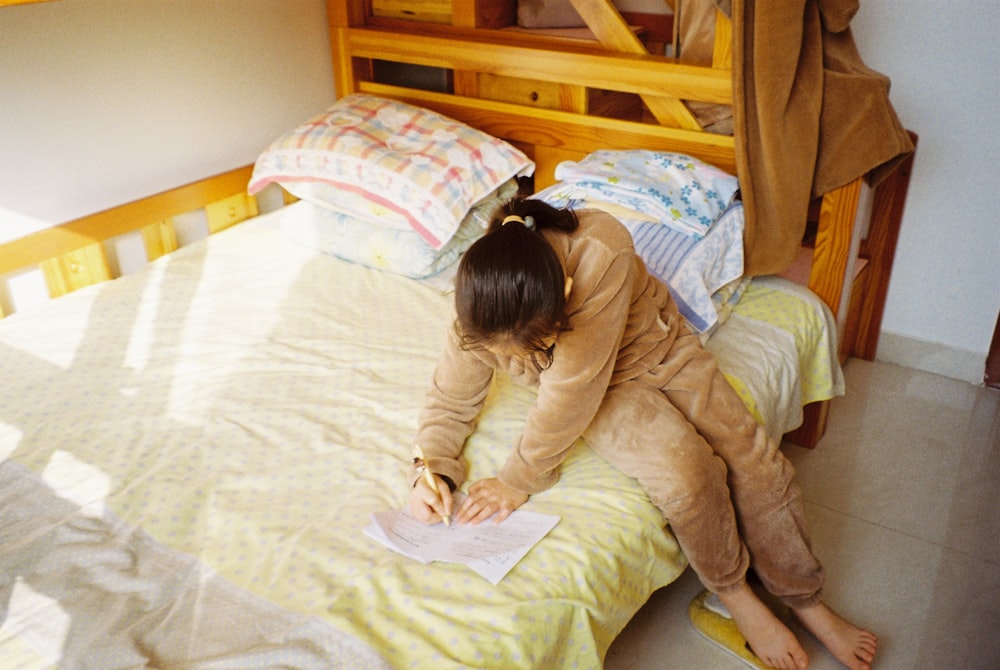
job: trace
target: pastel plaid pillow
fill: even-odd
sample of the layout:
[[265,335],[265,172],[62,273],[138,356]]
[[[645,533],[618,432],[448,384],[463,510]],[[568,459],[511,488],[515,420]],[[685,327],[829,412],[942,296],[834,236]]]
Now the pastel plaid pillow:
[[524,154],[506,142],[430,110],[371,95],[357,94],[342,98],[328,110],[278,138],[258,158],[248,188],[252,195],[271,183],[278,183],[295,196],[389,227],[414,230],[435,249],[443,247],[454,234],[470,208],[512,177],[533,174],[534,164]]

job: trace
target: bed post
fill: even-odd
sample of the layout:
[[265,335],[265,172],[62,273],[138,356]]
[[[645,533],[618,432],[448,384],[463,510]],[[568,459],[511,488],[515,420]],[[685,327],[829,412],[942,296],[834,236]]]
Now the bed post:
[[830,400],[808,403],[803,408],[803,421],[799,427],[785,435],[783,439],[798,446],[810,449],[815,448],[824,434],[829,414]]
[[[839,338],[844,334],[849,301],[852,291],[855,263],[860,245],[860,219],[859,214],[862,192],[862,179],[859,178],[824,195],[821,202],[815,246],[813,253],[808,286],[830,309],[836,320]],[[829,400],[806,404],[803,408],[803,422],[797,429],[785,435],[784,440],[806,448],[815,448],[824,434],[829,413]]]
[[867,239],[862,243],[861,257],[868,260],[867,278],[859,310],[857,332],[852,342],[848,342],[850,354],[866,360],[874,360],[877,350],[887,293],[918,140],[918,136],[914,132],[909,132],[915,150],[905,159],[875,188],[871,224]]
[[862,192],[862,179],[858,178],[824,195],[822,200],[812,264],[808,287],[827,304],[835,316],[840,327],[846,312],[845,300],[849,297],[854,264],[860,244],[859,208]]
[[331,38],[333,73],[336,98],[340,98],[355,92],[356,82],[361,79],[371,79],[370,72],[366,75],[363,66],[358,64],[350,55],[349,40],[345,31],[351,27],[364,25],[366,16],[366,3],[362,0],[327,0],[327,13]]

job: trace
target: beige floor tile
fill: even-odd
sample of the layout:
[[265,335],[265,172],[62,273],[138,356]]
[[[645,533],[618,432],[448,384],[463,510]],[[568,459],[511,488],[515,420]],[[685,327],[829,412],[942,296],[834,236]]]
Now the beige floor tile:
[[786,446],[786,452],[797,468],[799,482],[806,500],[973,555],[1000,557],[1000,486],[1000,433],[1000,393],[958,381],[890,365],[851,360],[846,370],[849,395],[833,403],[831,425],[818,450],[810,451]]
[[[797,469],[815,547],[828,572],[827,602],[849,618],[878,632],[881,649],[876,667],[892,670],[993,670],[1000,665],[1000,392],[889,364],[851,360],[846,367],[848,395],[834,403],[827,435],[816,450],[784,447]],[[655,595],[613,645],[606,663],[606,670],[699,669],[726,670],[746,667],[701,638],[687,621],[686,606],[701,588],[691,571]],[[830,670],[842,667],[808,633],[798,630],[812,661],[811,670]]]

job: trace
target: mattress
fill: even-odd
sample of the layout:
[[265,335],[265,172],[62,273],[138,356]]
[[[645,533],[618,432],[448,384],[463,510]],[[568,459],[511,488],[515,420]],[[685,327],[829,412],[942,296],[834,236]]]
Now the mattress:
[[[251,220],[159,259],[131,276],[78,291],[36,310],[0,321],[0,658],[4,667],[192,667],[192,668],[599,668],[613,639],[654,591],[678,578],[687,563],[657,510],[636,484],[596,457],[581,441],[564,466],[555,488],[533,496],[524,509],[561,517],[558,525],[495,586],[461,564],[423,564],[394,553],[363,533],[373,513],[407,504],[406,480],[417,413],[448,326],[450,300],[446,279],[412,280],[341,261],[290,242],[279,231],[284,210]],[[498,376],[467,452],[471,481],[494,475],[516,438],[534,393]],[[816,374],[819,382],[801,380],[799,371],[784,372],[763,385],[787,378],[792,387],[778,392],[761,386],[761,379],[734,363],[723,367],[758,415],[785,431],[797,404],[823,386],[819,394],[835,393],[839,366]],[[730,320],[713,338],[720,353],[750,360],[772,352],[748,353],[726,338],[729,328],[764,326],[787,334],[788,320],[741,300]],[[746,296],[789,295],[787,287],[751,286]],[[763,337],[769,344],[797,342],[796,336]],[[802,369],[799,352],[777,356]]]
[[772,439],[780,440],[782,435],[795,429],[803,422],[803,405],[843,395],[845,389],[842,369],[839,363],[835,320],[829,308],[808,288],[777,276],[754,277],[722,327],[715,331],[705,345],[716,357],[725,376],[760,423],[766,427]]

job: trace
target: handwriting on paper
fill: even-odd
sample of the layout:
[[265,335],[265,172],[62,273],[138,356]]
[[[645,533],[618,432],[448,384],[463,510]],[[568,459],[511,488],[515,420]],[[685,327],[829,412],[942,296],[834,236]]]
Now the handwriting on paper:
[[488,521],[478,525],[453,525],[449,528],[443,524],[426,525],[404,509],[380,512],[372,515],[372,522],[363,530],[366,534],[397,552],[425,563],[437,560],[465,564],[496,585],[559,521],[559,516],[517,510],[500,524]]

